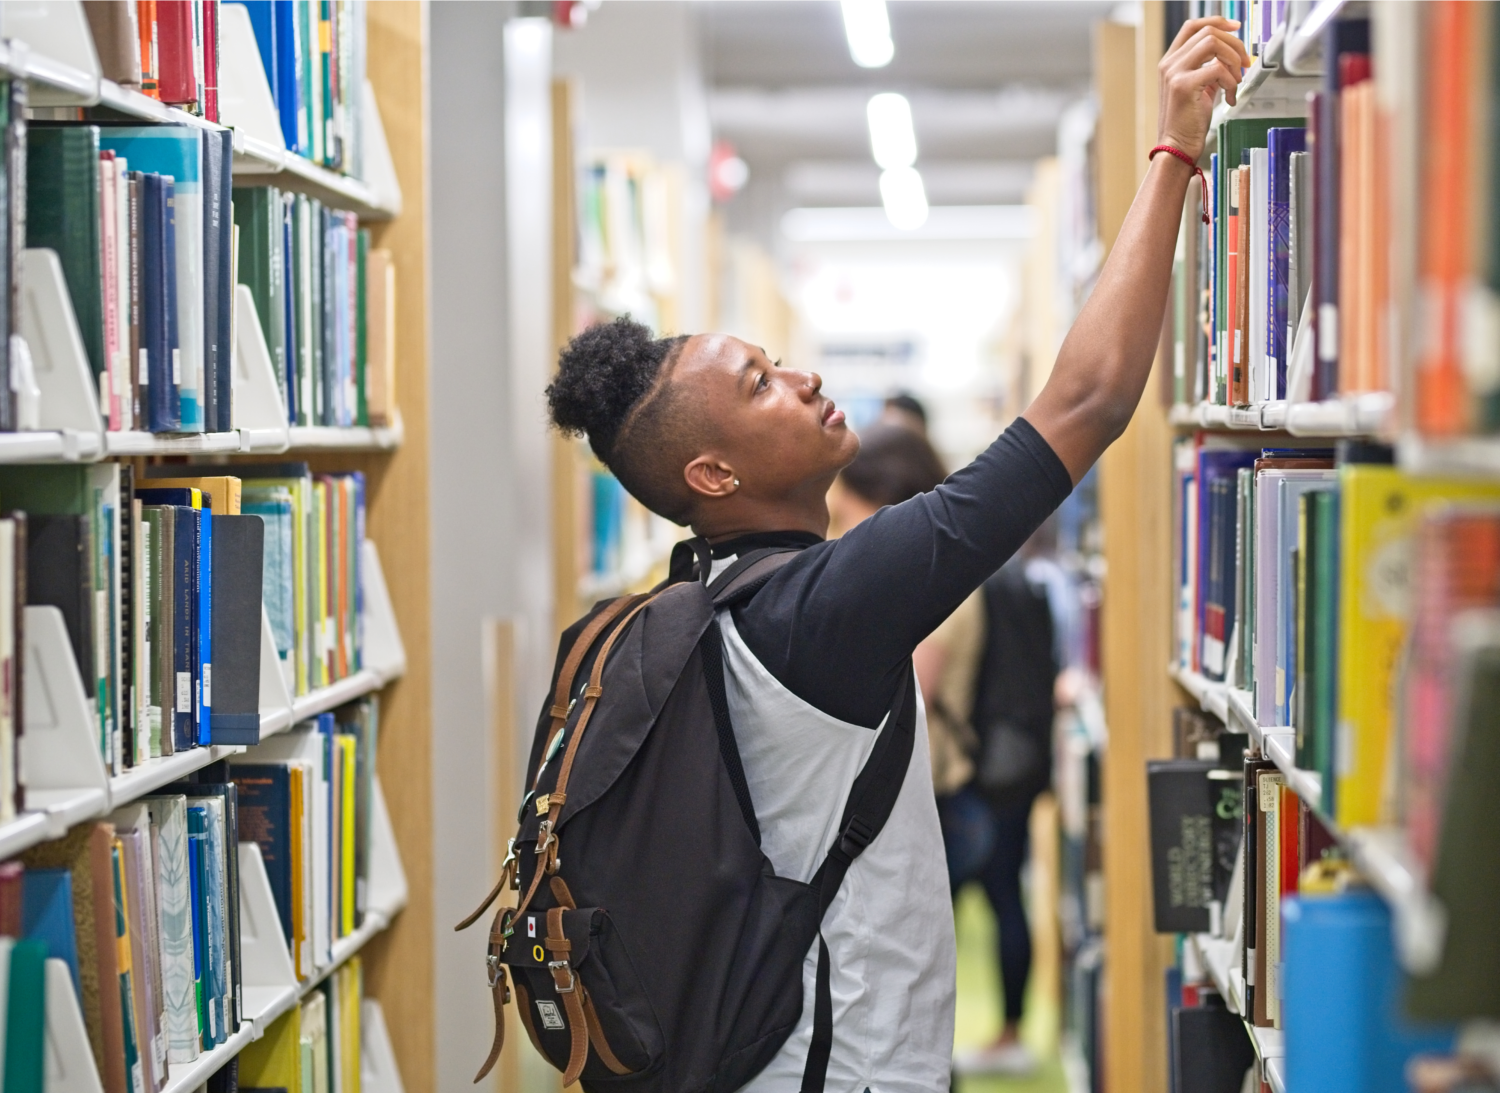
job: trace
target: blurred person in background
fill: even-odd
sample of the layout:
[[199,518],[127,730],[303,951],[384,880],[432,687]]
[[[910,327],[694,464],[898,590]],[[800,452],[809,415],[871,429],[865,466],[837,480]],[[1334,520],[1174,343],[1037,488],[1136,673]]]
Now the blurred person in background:
[[899,392],[885,399],[879,421],[902,426],[918,433],[924,437],[928,435],[928,419],[927,412],[923,404],[911,394],[904,392]]

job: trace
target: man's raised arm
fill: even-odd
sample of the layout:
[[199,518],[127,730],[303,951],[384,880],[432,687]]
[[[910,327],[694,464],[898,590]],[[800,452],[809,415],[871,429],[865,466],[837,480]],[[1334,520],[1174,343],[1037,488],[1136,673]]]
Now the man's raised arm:
[[[1160,335],[1186,187],[1196,179],[1188,163],[1169,152],[1155,155],[1092,293],[1061,346],[1050,380],[1024,415],[1063,461],[1075,484],[1125,428],[1143,392]],[[1233,32],[1238,22],[1213,17],[1188,21],[1159,64],[1160,96],[1158,144],[1168,145],[1195,161],[1202,153],[1217,92],[1222,89],[1231,103],[1249,54]]]

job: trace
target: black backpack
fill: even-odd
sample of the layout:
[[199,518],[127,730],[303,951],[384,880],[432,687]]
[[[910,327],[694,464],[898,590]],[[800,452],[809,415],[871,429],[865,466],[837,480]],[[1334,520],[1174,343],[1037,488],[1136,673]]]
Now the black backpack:
[[[900,791],[914,743],[915,704],[909,678],[899,687],[890,716],[846,803],[837,840],[809,885],[778,876],[760,848],[760,834],[729,717],[724,684],[722,635],[714,612],[750,599],[795,552],[764,548],[744,555],[708,587],[698,579],[668,583],[649,593],[602,602],[561,636],[552,700],[537,722],[519,828],[497,887],[457,929],[471,925],[508,886],[520,892],[517,908],[500,908],[491,927],[487,960],[496,1018],[495,1042],[475,1081],[486,1076],[502,1052],[508,969],[523,1023],[535,1048],[565,1075],[593,1090],[734,1092],[768,1064],[798,1025],[803,1005],[802,965],[849,866],[882,829]],[[828,950],[820,940],[813,1040],[801,1088],[807,1093],[822,1090],[833,1035]],[[701,574],[709,570],[707,544],[693,540]]]

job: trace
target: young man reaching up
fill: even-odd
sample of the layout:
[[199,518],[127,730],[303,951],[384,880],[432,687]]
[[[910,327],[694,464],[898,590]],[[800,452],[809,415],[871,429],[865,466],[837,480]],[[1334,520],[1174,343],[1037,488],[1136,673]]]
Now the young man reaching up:
[[[1147,380],[1159,335],[1182,208],[1219,90],[1232,99],[1248,56],[1228,20],[1212,17],[1186,23],[1160,65],[1159,142],[1178,151],[1155,155],[1096,286],[1060,350],[1051,377],[1034,403],[981,456],[932,491],[881,511],[837,540],[826,540],[828,488],[860,444],[814,374],[781,368],[756,347],[724,334],[653,340],[646,329],[625,319],[585,331],[567,347],[549,397],[553,420],[562,430],[583,435],[624,486],[649,509],[691,528],[710,543],[716,574],[743,552],[768,545],[800,549],[752,599],[721,614],[728,707],[765,852],[779,875],[809,881],[837,834],[842,807],[910,666],[913,649],[1028,538],[1128,424]],[[931,788],[925,728],[919,717],[918,738],[899,797],[883,830],[852,865],[822,923],[830,960],[833,1036],[825,1088],[843,1093],[946,1090],[953,1035],[954,939],[942,840]],[[775,1058],[746,1089],[779,1093],[799,1088],[813,1035],[816,943],[804,964],[803,1018]]]

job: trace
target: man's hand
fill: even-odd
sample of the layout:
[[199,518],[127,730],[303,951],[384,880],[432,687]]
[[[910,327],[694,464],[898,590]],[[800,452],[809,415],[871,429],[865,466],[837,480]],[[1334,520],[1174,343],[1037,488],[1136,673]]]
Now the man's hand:
[[1241,24],[1218,16],[1187,21],[1158,65],[1160,86],[1158,130],[1158,143],[1170,144],[1196,159],[1202,154],[1217,92],[1222,89],[1228,102],[1233,105],[1243,70],[1252,61],[1242,41],[1232,32]]

